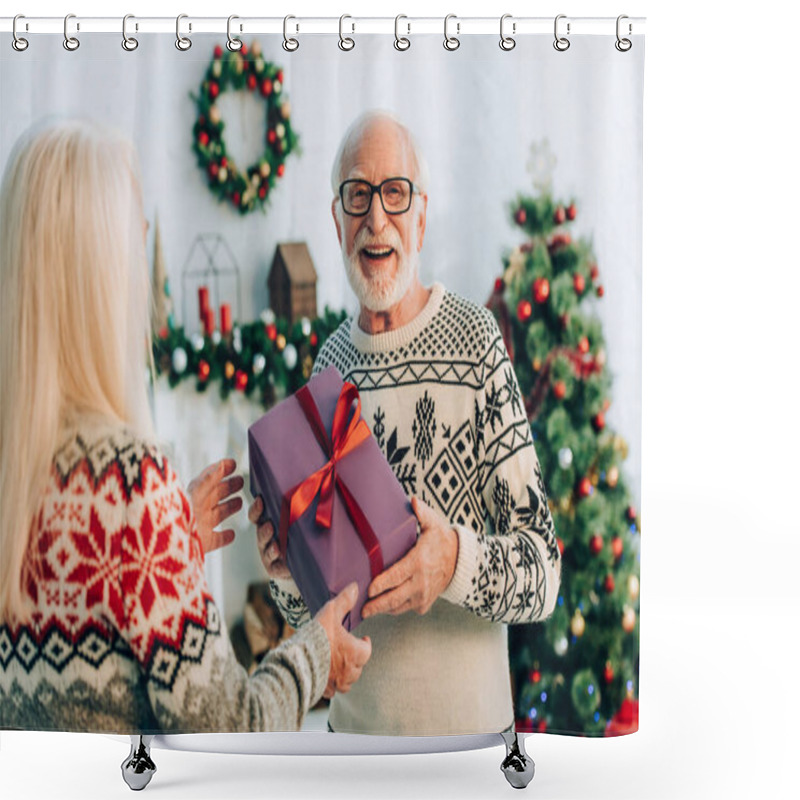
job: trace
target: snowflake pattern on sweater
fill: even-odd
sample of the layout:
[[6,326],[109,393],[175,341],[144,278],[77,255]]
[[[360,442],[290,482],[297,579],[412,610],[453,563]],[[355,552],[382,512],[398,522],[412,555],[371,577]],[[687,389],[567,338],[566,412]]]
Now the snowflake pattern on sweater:
[[[451,520],[459,536],[459,553],[455,574],[443,598],[466,608],[487,621],[515,624],[542,620],[552,613],[558,594],[561,560],[542,476],[516,377],[496,322],[489,311],[434,285],[430,302],[436,310],[428,319],[424,310],[418,319],[398,330],[370,337],[359,329],[353,318],[346,320],[326,342],[314,365],[315,374],[331,364],[360,390],[364,418],[373,421],[373,433],[407,494],[416,494]],[[291,624],[297,626],[308,620],[307,610],[292,581],[272,581],[273,592]]]
[[190,504],[167,460],[153,447],[127,431],[105,427],[71,433],[55,455],[46,494],[31,533],[23,569],[23,586],[33,610],[25,619],[0,624],[0,728],[126,732],[168,732],[297,730],[305,712],[320,696],[328,680],[329,647],[322,627],[313,624],[267,656],[250,677],[238,663],[203,574],[203,552]]

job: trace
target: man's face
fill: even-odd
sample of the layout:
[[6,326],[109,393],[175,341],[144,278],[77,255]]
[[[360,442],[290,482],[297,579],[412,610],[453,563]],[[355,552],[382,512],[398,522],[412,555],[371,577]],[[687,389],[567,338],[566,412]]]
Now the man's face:
[[[402,214],[386,214],[378,194],[374,194],[368,214],[355,217],[344,212],[339,197],[333,201],[333,214],[349,281],[362,306],[374,311],[385,311],[401,300],[413,283],[417,273],[419,254],[424,238],[427,195],[413,195],[411,209]],[[387,178],[404,177],[415,180],[413,155],[395,124],[381,119],[369,127],[343,164],[343,178],[364,180],[376,186]]]

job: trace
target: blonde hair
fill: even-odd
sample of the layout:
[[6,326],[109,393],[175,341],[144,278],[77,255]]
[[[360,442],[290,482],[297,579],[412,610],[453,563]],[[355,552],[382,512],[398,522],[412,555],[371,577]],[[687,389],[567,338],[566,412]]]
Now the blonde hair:
[[17,142],[4,171],[0,199],[0,469],[0,621],[22,613],[25,605],[21,573],[31,528],[40,508],[60,436],[84,415],[94,415],[149,436],[153,432],[144,370],[149,349],[149,279],[144,244],[144,221],[135,150],[122,136],[93,122],[67,121],[32,129]]

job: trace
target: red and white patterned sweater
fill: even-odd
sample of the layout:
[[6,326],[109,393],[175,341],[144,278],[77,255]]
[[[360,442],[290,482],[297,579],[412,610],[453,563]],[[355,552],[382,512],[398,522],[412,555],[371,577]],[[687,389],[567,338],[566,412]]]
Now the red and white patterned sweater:
[[46,495],[31,534],[23,570],[24,587],[36,610],[25,621],[0,624],[0,728],[130,733],[298,730],[305,712],[321,697],[329,674],[330,648],[320,623],[308,626],[265,657],[251,677],[238,664],[221,618],[204,579],[202,546],[189,502],[167,460],[153,446],[124,430],[95,425],[70,434],[55,456]]

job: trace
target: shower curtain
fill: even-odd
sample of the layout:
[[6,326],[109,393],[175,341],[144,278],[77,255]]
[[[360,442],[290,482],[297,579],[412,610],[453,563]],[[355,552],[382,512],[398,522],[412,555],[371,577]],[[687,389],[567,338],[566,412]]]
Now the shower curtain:
[[[255,525],[247,520],[251,474],[247,431],[266,411],[293,397],[320,368],[333,363],[361,392],[361,418],[406,498],[417,497],[458,542],[452,568],[429,606],[376,614],[353,633],[370,636],[372,655],[350,693],[318,698],[297,723],[304,730],[414,735],[492,733],[508,729],[605,737],[638,729],[641,395],[641,297],[643,36],[628,49],[614,36],[520,35],[499,47],[497,33],[460,37],[453,19],[445,34],[387,35],[353,33],[345,21],[342,35],[259,34],[195,34],[180,48],[174,34],[134,33],[73,33],[80,46],[66,47],[63,35],[34,34],[23,51],[2,43],[0,93],[8,99],[0,123],[0,162],[6,170],[18,140],[31,128],[75,118],[111,125],[132,141],[138,156],[153,301],[152,342],[154,373],[146,376],[159,449],[185,499],[188,481],[220,458],[234,458],[245,481],[245,509],[232,519],[235,542],[196,558],[204,583],[182,618],[180,580],[158,568],[125,589],[160,611],[159,621],[128,639],[107,608],[116,575],[107,569],[93,585],[87,564],[111,557],[93,550],[89,518],[53,526],[38,553],[38,614],[23,623],[0,619],[0,727],[73,730],[116,731],[222,732],[245,729],[216,707],[203,710],[203,682],[236,680],[254,687],[270,652],[288,652],[310,617],[293,580],[271,580],[259,555]],[[391,262],[410,241],[424,301],[399,329],[364,331],[365,298],[354,293],[359,265]],[[119,691],[135,696],[142,716],[115,718]],[[194,712],[158,715],[176,692]],[[374,249],[352,261],[362,227]],[[421,531],[414,547],[426,540],[428,522],[414,509]],[[210,655],[228,660],[224,672],[210,668]]]

